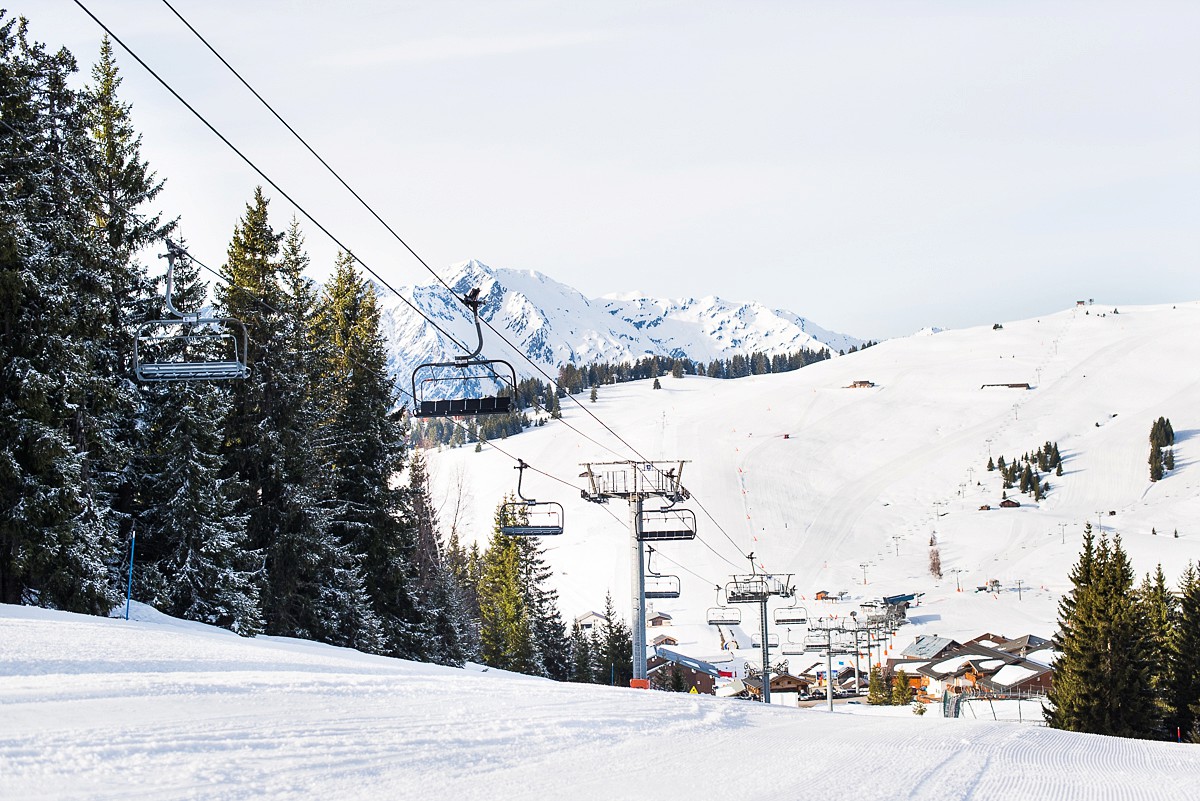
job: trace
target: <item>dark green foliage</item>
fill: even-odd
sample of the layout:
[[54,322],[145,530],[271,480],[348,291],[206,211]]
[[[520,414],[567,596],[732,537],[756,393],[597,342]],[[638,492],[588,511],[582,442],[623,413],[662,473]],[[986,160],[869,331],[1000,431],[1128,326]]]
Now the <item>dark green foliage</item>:
[[1110,544],[1104,536],[1096,546],[1090,525],[1085,526],[1083,553],[1071,574],[1073,590],[1060,601],[1059,629],[1053,641],[1059,654],[1045,718],[1052,727],[1076,731],[1131,737],[1151,737],[1160,729],[1161,715],[1152,684],[1152,661],[1158,657],[1148,634],[1144,612],[1133,588],[1133,573],[1118,536]]
[[1168,696],[1170,681],[1170,653],[1176,622],[1178,602],[1167,586],[1164,574],[1160,564],[1153,576],[1147,574],[1137,592],[1137,597],[1145,623],[1151,656],[1149,667],[1150,682],[1160,715],[1167,715],[1170,707]]
[[598,683],[626,687],[632,678],[632,635],[629,627],[617,614],[610,594],[606,595],[604,612],[605,620],[597,635],[596,661],[598,670]]
[[891,696],[888,692],[879,665],[873,664],[870,669],[868,684],[868,688],[867,703],[873,705],[890,705],[892,701]]
[[1153,423],[1149,439],[1150,443],[1149,468],[1150,480],[1156,482],[1162,479],[1167,471],[1174,469],[1174,454],[1168,448],[1174,444],[1175,439],[1174,432],[1169,420],[1164,417],[1160,417]]
[[900,670],[894,675],[891,698],[891,705],[905,706],[911,703],[915,695],[915,690],[909,685],[909,678],[907,674],[904,670]]
[[595,659],[592,638],[584,634],[577,620],[572,626],[569,645],[570,649],[570,671],[569,680],[578,683],[594,683],[596,679]]
[[1161,448],[1151,446],[1149,461],[1149,469],[1150,481],[1155,482],[1161,480],[1164,476],[1164,468]]
[[1175,736],[1177,729],[1188,742],[1200,743],[1200,576],[1193,564],[1189,564],[1180,581],[1178,607],[1167,653],[1169,687],[1166,698],[1167,713],[1166,732],[1168,737]]
[[551,576],[537,538],[505,536],[499,532],[503,502],[497,507],[492,541],[482,560],[482,570],[477,588],[480,613],[481,656],[485,664],[518,672],[565,680],[572,674],[570,647],[557,605],[557,593],[546,585]]
[[76,63],[64,49],[52,55],[27,39],[25,25],[0,14],[0,117],[7,126],[0,130],[0,387],[0,541],[0,602],[34,604],[80,612],[106,614],[118,598],[115,585],[125,543],[118,545],[121,520],[112,507],[126,453],[118,434],[130,411],[129,392],[112,345],[122,336],[112,322],[119,317],[110,288],[123,263],[94,222],[100,190],[91,165],[100,157],[87,131],[86,106],[66,82]]
[[[399,653],[393,646],[410,634],[406,615],[395,615],[382,623],[371,601],[400,584],[407,567],[402,564],[403,548],[385,537],[359,540],[351,499],[339,498],[329,446],[314,448],[325,422],[328,387],[321,381],[330,358],[331,342],[317,337],[316,287],[303,274],[308,262],[297,226],[276,234],[268,221],[268,200],[257,190],[232,238],[224,271],[228,284],[217,292],[223,314],[244,321],[250,335],[250,377],[231,385],[232,407],[225,424],[226,473],[238,490],[238,512],[247,516],[248,542],[265,557],[263,609],[267,633],[311,639],[372,651]],[[373,522],[388,519],[388,509],[372,509]],[[371,563],[370,586],[364,576],[363,563]]]
[[[174,384],[153,384],[142,388],[145,407],[141,441],[135,460],[138,540],[135,597],[170,615],[228,628],[245,636],[263,631],[260,603],[262,555],[245,547],[246,516],[236,511],[230,478],[220,478],[223,417],[228,411],[227,394],[216,383],[186,382]],[[198,280],[198,268],[185,258],[176,265],[174,303],[182,311],[197,311],[205,302],[205,285]]]

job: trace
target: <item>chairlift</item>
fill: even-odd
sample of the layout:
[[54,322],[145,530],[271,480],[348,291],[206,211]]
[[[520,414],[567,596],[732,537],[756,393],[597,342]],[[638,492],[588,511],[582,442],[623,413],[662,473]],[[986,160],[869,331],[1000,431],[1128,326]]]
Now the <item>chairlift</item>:
[[[418,418],[505,414],[512,410],[512,397],[517,383],[515,370],[509,362],[498,359],[486,359],[479,357],[484,343],[479,316],[479,288],[474,288],[460,299],[472,312],[478,339],[477,347],[470,354],[455,357],[452,361],[424,363],[415,368],[412,376],[413,416]],[[456,389],[462,391],[480,381],[491,382],[497,386],[495,395],[474,395],[454,397]],[[453,397],[437,397],[445,392]]]
[[828,634],[824,632],[811,631],[804,636],[803,645],[806,651],[822,651],[827,650],[830,646]]
[[765,576],[747,576],[736,578],[726,585],[726,597],[728,603],[762,603],[773,594]]
[[717,585],[716,589],[717,593],[717,606],[708,609],[706,615],[708,625],[725,625],[730,626],[739,625],[742,620],[742,614],[739,608],[726,606],[721,604],[721,586]]
[[807,624],[808,618],[808,612],[806,608],[802,606],[798,606],[794,604],[774,610],[774,621],[776,625],[803,625]]
[[[777,634],[773,633],[768,633],[767,641],[770,648],[775,648],[779,647],[779,639]],[[762,648],[761,641],[762,639],[760,634],[752,634],[752,647],[757,648]]]
[[783,655],[788,656],[799,656],[806,654],[806,649],[803,642],[794,642],[791,638],[791,629],[787,629],[787,640],[781,646],[780,650]]
[[520,500],[502,504],[500,515],[501,520],[500,533],[509,536],[551,536],[563,534],[564,513],[561,504],[551,501],[538,501],[524,497],[521,491],[521,481],[524,470],[529,466],[520,458],[516,468],[519,472],[517,494]]
[[657,509],[642,511],[639,540],[646,541],[690,540],[696,537],[697,529],[696,516],[692,510],[684,508],[674,508],[674,501],[671,505]]
[[135,374],[139,381],[153,382],[220,380],[245,378],[249,374],[248,359],[248,336],[245,324],[236,319],[207,316],[197,313],[182,312],[174,306],[172,298],[173,275],[176,259],[188,256],[183,248],[167,239],[167,254],[158,256],[168,260],[164,297],[166,309],[176,319],[159,319],[140,324],[134,339],[133,360]]
[[644,594],[647,599],[672,599],[681,597],[679,576],[656,573],[650,565],[654,552],[653,548],[649,548],[649,555],[647,569],[648,574],[644,578]]

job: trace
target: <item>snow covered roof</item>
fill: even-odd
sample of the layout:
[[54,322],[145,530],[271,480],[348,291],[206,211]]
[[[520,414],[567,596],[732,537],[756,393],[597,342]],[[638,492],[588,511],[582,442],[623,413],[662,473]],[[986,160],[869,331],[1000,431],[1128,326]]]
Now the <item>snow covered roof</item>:
[[958,646],[956,642],[950,638],[933,635],[921,635],[909,646],[901,652],[901,656],[923,659],[930,659],[934,658],[950,647]]
[[1005,665],[1005,666],[989,677],[990,682],[997,685],[1010,686],[1021,682],[1036,675],[1041,671],[1024,665],[1014,664]]

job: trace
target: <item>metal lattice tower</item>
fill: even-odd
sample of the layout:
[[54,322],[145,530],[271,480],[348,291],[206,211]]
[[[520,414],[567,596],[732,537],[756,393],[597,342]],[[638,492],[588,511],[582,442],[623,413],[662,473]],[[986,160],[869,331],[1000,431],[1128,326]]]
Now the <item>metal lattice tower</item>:
[[583,476],[588,480],[588,489],[581,491],[586,500],[602,503],[613,497],[626,500],[630,507],[631,555],[632,662],[633,676],[630,686],[647,688],[645,563],[644,542],[648,540],[691,539],[695,538],[695,516],[686,510],[679,509],[681,522],[677,531],[665,530],[644,534],[644,501],[648,498],[660,498],[669,502],[669,507],[690,497],[680,480],[685,461],[667,461],[659,462],[628,461],[624,462],[585,463]]

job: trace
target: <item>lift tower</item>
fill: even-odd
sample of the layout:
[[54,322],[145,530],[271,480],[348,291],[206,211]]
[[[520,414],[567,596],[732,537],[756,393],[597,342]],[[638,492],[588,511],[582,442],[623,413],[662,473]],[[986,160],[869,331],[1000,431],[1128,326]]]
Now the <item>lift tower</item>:
[[[680,482],[684,461],[657,462],[627,461],[623,462],[585,463],[583,476],[588,480],[588,488],[581,492],[585,500],[602,503],[612,498],[623,498],[629,503],[631,539],[632,676],[631,687],[647,688],[645,558],[643,543],[647,541],[686,540],[694,539],[696,535],[695,514],[688,510],[675,505],[691,496]],[[662,507],[645,508],[646,499],[661,499],[666,502]]]
[[751,567],[751,574],[731,575],[731,580],[726,586],[725,593],[728,604],[760,604],[760,620],[762,655],[762,679],[763,685],[762,698],[764,703],[770,704],[770,689],[771,667],[769,660],[769,641],[767,603],[772,596],[791,597],[795,591],[790,587],[791,573],[780,578],[776,575],[765,573],[759,573],[755,570],[754,553],[746,555]]

